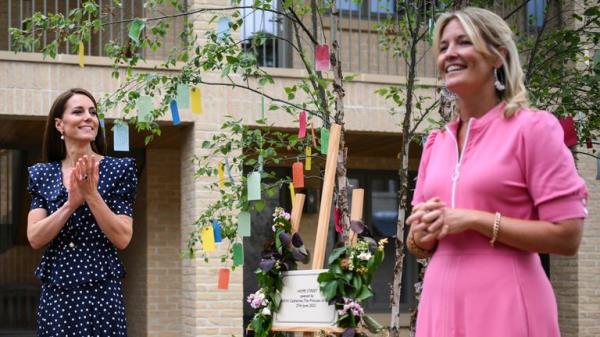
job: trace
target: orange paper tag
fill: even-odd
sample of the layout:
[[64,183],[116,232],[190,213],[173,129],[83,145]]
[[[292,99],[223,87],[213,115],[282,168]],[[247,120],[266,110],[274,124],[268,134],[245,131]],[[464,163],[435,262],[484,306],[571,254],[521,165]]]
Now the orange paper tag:
[[297,162],[292,165],[293,183],[294,187],[299,188],[303,188],[304,186],[303,164],[302,162],[301,162]]
[[228,290],[229,284],[230,274],[230,270],[226,268],[220,268],[219,270],[218,283],[218,289],[224,290]]

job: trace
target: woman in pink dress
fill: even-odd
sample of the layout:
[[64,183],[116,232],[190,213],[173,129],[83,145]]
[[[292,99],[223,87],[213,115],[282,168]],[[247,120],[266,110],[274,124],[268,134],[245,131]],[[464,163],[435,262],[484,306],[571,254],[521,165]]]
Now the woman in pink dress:
[[489,11],[476,8],[468,8],[444,15],[437,20],[434,47],[438,53],[437,64],[447,90],[455,94],[457,101],[456,119],[441,130],[432,132],[424,147],[413,203],[413,212],[407,220],[410,228],[407,244],[411,252],[420,257],[432,256],[425,276],[416,329],[416,337],[559,337],[556,300],[550,283],[543,270],[537,253],[572,255],[576,253],[581,239],[587,192],[584,182],[577,174],[572,155],[563,142],[563,131],[557,119],[550,113],[529,108],[518,52],[509,27],[500,17]]

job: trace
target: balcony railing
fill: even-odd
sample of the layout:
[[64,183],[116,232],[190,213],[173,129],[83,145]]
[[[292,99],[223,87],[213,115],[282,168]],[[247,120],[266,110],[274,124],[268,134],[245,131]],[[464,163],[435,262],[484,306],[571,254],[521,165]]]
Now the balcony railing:
[[[344,72],[396,75],[406,75],[408,71],[405,60],[394,56],[392,51],[385,50],[380,44],[382,34],[377,27],[385,20],[399,20],[405,15],[400,4],[404,1],[390,0],[364,0],[360,3],[350,0],[337,0],[336,4],[341,16],[338,30],[332,29],[334,22],[331,12],[317,15],[318,25],[313,26],[307,17],[305,24],[318,39],[320,43],[329,43],[336,38],[340,44],[342,68]],[[302,68],[302,62],[289,44],[285,40],[294,41],[290,23],[286,17],[259,10],[243,9],[242,14],[246,23],[240,28],[239,36],[244,46],[256,53],[260,65],[269,67]],[[106,22],[119,22],[106,26],[102,33],[95,34],[87,44],[85,50],[87,55],[103,56],[103,45],[109,41],[125,43],[128,36],[127,23],[122,22],[135,17],[151,17],[175,14],[173,7],[147,12],[143,5],[144,1],[132,0],[123,0],[121,8],[113,8],[111,0],[96,0],[101,7]],[[8,32],[8,27],[20,27],[22,20],[37,11],[44,13],[65,13],[80,6],[83,0],[5,0],[0,3],[0,50],[11,50],[11,38]],[[170,26],[162,46],[155,52],[143,50],[144,56],[149,59],[165,59],[172,47],[179,43],[178,35],[184,24],[184,16],[169,20]],[[429,41],[422,41],[418,46],[418,63],[416,69],[417,77],[437,77],[437,72]],[[543,0],[531,0],[510,21],[516,29],[531,29],[525,20],[526,14],[543,13]],[[422,22],[433,24],[433,8],[436,8],[436,0],[431,0],[422,12]],[[251,37],[258,32],[273,36],[260,46],[251,46]],[[494,4],[492,9],[500,13],[508,13],[513,9],[504,3]],[[59,48],[59,53],[71,54],[76,52],[66,43]],[[46,44],[55,39],[54,32],[46,32],[41,43]],[[302,41],[305,50],[311,50],[314,46],[307,41]],[[254,0],[241,0],[242,6],[252,6]],[[273,0],[273,8],[281,7],[281,0]],[[230,1],[223,0],[223,6],[227,6]],[[539,23],[539,17],[533,24]]]

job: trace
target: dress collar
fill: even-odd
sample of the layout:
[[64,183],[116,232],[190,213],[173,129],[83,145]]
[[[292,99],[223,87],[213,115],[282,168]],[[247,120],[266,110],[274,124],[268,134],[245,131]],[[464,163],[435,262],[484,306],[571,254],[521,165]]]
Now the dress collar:
[[[502,101],[499,103],[479,118],[470,118],[467,123],[470,123],[470,130],[472,131],[485,129],[493,121],[503,117],[503,113],[506,102]],[[448,123],[447,128],[455,135],[457,134],[459,122],[461,121],[457,117],[455,120]]]

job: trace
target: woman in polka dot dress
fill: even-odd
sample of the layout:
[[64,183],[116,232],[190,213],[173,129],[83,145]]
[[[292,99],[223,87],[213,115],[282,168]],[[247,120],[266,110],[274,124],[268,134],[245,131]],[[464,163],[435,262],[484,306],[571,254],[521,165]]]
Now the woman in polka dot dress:
[[29,189],[32,199],[28,220],[27,234],[32,248],[37,249],[48,245],[35,274],[42,282],[42,290],[38,313],[38,336],[127,336],[121,280],[126,275],[116,250],[126,248],[132,238],[132,212],[137,183],[135,163],[131,158],[116,158],[105,156],[106,148],[104,133],[100,132],[96,101],[88,91],[81,89],[72,89],[63,93],[54,101],[48,117],[44,139],[44,153],[47,162],[29,167]]

